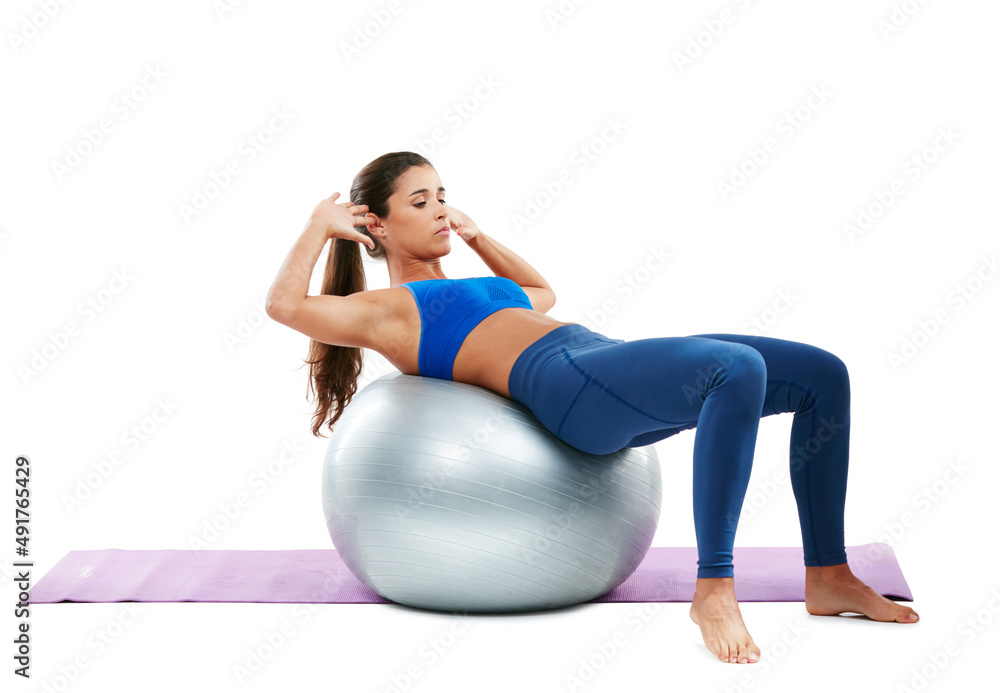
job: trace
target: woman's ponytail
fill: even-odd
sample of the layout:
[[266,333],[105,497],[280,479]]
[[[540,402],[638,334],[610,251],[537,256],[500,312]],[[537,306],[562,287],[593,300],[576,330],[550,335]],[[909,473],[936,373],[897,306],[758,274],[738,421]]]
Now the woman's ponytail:
[[[305,362],[310,366],[307,398],[315,394],[316,409],[312,419],[311,431],[314,436],[320,436],[324,423],[331,430],[356,392],[363,365],[362,349],[328,344],[311,339],[308,357]],[[411,152],[394,152],[379,157],[364,167],[355,178],[351,188],[351,202],[356,205],[367,204],[369,212],[384,218],[389,216],[389,198],[396,191],[399,177],[412,166],[432,166],[424,156]],[[322,295],[346,296],[366,289],[366,279],[358,241],[336,238],[328,251],[322,286]],[[373,239],[375,248],[364,247],[370,258],[385,260],[385,250],[377,237],[372,236],[366,226],[356,226],[357,230]]]

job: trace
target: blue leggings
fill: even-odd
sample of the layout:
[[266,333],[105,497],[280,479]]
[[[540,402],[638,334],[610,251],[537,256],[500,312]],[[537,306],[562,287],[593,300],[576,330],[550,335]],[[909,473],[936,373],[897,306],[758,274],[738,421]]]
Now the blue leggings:
[[694,427],[693,505],[698,554],[697,578],[734,577],[732,553],[737,525],[749,480],[760,417],[794,411],[790,447],[790,480],[797,505],[806,567],[845,564],[844,521],[850,423],[850,391],[847,367],[836,355],[808,344],[759,336],[716,334],[625,340],[609,338],[577,324],[566,324],[539,338],[517,358],[509,377],[510,398],[527,407],[547,429],[568,444],[590,454],[606,454],[623,448],[647,445]]

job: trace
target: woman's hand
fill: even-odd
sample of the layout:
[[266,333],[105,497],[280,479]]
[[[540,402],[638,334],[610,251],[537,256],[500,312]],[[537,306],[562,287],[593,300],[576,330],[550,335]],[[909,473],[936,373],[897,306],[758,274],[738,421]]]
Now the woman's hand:
[[368,236],[356,230],[354,226],[362,226],[368,223],[366,217],[368,210],[368,205],[354,205],[350,202],[336,203],[341,193],[335,192],[331,197],[322,199],[313,210],[311,218],[323,227],[327,234],[327,238],[341,238],[361,242],[370,248],[375,249],[374,241]]
[[452,206],[448,205],[448,209],[449,223],[452,229],[464,240],[468,242],[477,236],[480,232],[479,228],[474,221],[466,215]]

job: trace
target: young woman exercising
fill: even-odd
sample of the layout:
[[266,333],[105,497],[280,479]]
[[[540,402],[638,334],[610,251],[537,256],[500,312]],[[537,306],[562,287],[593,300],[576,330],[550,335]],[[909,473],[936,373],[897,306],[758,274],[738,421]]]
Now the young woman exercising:
[[[404,374],[443,378],[487,388],[527,406],[545,427],[568,444],[595,455],[646,445],[694,427],[693,507],[698,551],[697,581],[689,616],[700,626],[705,645],[723,662],[758,662],[761,652],[747,632],[735,597],[732,553],[736,528],[749,478],[760,417],[792,412],[790,478],[800,520],[806,575],[805,607],[812,614],[861,613],[876,621],[917,622],[917,613],[878,594],[850,572],[844,545],[844,517],[850,422],[850,390],[847,368],[837,356],[814,346],[780,339],[729,334],[710,334],[622,341],[546,315],[556,296],[544,278],[523,259],[481,231],[467,215],[447,204],[439,176],[426,158],[412,152],[394,152],[373,160],[354,178],[349,202],[338,202],[339,192],[319,202],[267,295],[268,316],[310,337],[310,386],[318,397],[312,432],[334,425],[356,390],[364,347],[378,352]],[[495,277],[446,279],[439,259],[450,252],[452,230],[481,258]],[[371,257],[386,260],[391,288],[367,291],[358,242]],[[335,238],[326,266],[321,296],[307,296],[310,278],[323,246]]]

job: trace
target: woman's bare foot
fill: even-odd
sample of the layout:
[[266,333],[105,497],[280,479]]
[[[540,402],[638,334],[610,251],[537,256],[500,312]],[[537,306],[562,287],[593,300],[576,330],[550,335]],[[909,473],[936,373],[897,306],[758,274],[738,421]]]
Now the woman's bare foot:
[[693,621],[700,626],[705,646],[723,662],[756,663],[760,658],[760,651],[750,636],[744,624],[734,592],[734,577],[726,578],[701,578],[696,580],[696,590],[690,611],[690,615]]
[[816,615],[835,615],[846,612],[860,613],[875,621],[893,621],[903,623],[916,623],[919,619],[917,613],[911,608],[892,601],[880,595],[853,574],[846,562],[835,566],[806,567],[805,604],[808,613]]

